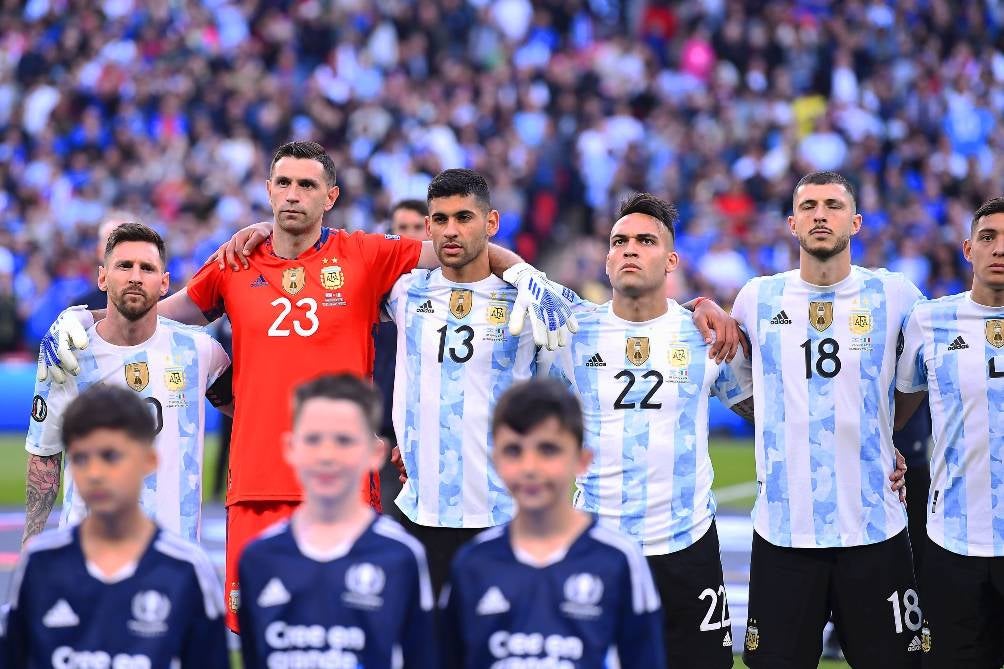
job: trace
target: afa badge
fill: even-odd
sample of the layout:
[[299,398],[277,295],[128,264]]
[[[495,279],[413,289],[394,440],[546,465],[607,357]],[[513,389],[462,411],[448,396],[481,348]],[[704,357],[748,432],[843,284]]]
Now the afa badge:
[[305,284],[305,270],[303,266],[285,269],[282,275],[282,285],[284,290],[291,295],[295,295],[303,289]]
[[186,384],[185,374],[183,368],[173,368],[165,371],[165,385],[168,390],[176,392],[184,389]]
[[930,653],[932,642],[930,629],[925,619],[921,632],[921,651],[924,653]]
[[236,614],[238,612],[240,605],[240,592],[239,588],[231,588],[228,594],[228,604],[231,611]]
[[668,361],[671,366],[678,368],[684,368],[689,366],[691,359],[689,348],[685,345],[681,344],[671,344],[668,353]]
[[628,337],[626,341],[626,356],[628,361],[637,366],[644,365],[650,357],[650,343],[648,337]]
[[817,331],[822,332],[829,328],[833,320],[833,301],[821,302],[813,301],[809,303],[809,322]]
[[508,306],[504,303],[493,303],[488,307],[487,316],[488,322],[494,325],[502,325],[506,323],[508,316]]
[[147,362],[139,362],[135,363],[129,363],[124,366],[124,371],[126,384],[132,389],[137,392],[144,390],[147,386],[149,382],[149,368]]
[[471,311],[473,304],[473,292],[468,289],[452,289],[450,297],[450,310],[454,317],[461,319],[465,318]]
[[325,266],[321,270],[320,279],[322,287],[327,290],[336,290],[341,288],[344,284],[344,276],[341,267],[336,265]]
[[747,626],[745,641],[745,647],[747,651],[756,651],[759,645],[759,635],[758,628],[755,621],[751,620]]
[[998,319],[991,319],[986,321],[985,328],[986,338],[989,343],[996,348],[1004,347],[1004,320]]
[[852,334],[862,335],[870,333],[873,328],[873,321],[871,312],[867,311],[852,311],[850,318],[850,330]]

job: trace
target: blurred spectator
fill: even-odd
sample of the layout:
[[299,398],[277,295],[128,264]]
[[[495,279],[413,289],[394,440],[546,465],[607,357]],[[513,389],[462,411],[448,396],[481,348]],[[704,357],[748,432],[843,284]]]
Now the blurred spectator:
[[[0,243],[14,279],[0,275],[0,311],[15,309],[21,349],[31,350],[59,307],[91,288],[97,225],[113,209],[126,209],[159,230],[168,241],[173,282],[184,282],[214,247],[241,225],[270,216],[261,185],[272,150],[290,138],[324,142],[337,161],[342,195],[327,224],[354,229],[385,230],[392,202],[423,197],[430,177],[448,166],[481,170],[495,187],[504,226],[498,239],[602,298],[605,239],[617,201],[640,188],[675,200],[682,214],[678,243],[694,260],[673,285],[731,301],[740,276],[789,269],[796,253],[785,223],[793,184],[806,170],[840,169],[861,187],[865,229],[853,243],[859,263],[904,268],[929,294],[950,290],[969,281],[957,247],[977,204],[1000,193],[1004,170],[1004,11],[992,0],[843,3],[778,0],[757,3],[696,0],[445,0],[441,2],[209,0],[143,4],[134,0],[0,2]],[[728,277],[715,264],[716,257],[737,271]],[[711,262],[698,260],[714,246]]]

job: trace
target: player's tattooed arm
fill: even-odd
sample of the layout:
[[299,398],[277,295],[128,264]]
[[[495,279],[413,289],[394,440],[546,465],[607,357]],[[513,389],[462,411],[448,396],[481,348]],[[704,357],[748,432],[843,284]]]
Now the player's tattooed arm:
[[754,400],[752,396],[731,406],[731,410],[750,423],[754,423]]
[[22,545],[32,537],[41,532],[44,528],[59,492],[62,458],[62,453],[48,456],[41,456],[29,453],[26,476],[26,506],[25,525],[22,540]]

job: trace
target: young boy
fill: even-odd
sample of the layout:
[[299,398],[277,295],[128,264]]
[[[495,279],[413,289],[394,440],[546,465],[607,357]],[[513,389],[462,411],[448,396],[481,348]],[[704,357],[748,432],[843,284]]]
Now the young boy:
[[583,419],[577,400],[557,380],[534,380],[512,386],[497,402],[492,425],[495,468],[517,502],[517,513],[509,524],[486,530],[457,554],[442,598],[444,667],[469,669],[492,666],[549,666],[581,669],[617,666],[626,668],[665,668],[660,605],[649,569],[637,545],[626,537],[597,525],[595,518],[573,508],[568,494],[573,482],[590,465],[591,453],[583,449]]
[[365,472],[379,469],[385,456],[385,445],[376,435],[381,414],[379,393],[368,383],[350,375],[323,376],[296,389],[293,405],[293,430],[284,437],[284,456],[302,485],[304,500],[290,518],[273,526],[247,547],[240,558],[238,573],[241,596],[238,609],[245,668],[328,666],[379,669],[394,667],[439,669],[433,629],[433,596],[424,552],[420,543],[389,518],[377,516],[358,496],[358,482]]
[[90,512],[78,525],[44,533],[29,541],[14,576],[0,667],[102,667],[107,669],[166,667],[229,667],[220,586],[207,556],[197,547],[163,530],[147,517],[139,504],[144,478],[156,470],[155,422],[148,404],[127,388],[96,384],[82,393],[65,409],[61,435],[76,488]]

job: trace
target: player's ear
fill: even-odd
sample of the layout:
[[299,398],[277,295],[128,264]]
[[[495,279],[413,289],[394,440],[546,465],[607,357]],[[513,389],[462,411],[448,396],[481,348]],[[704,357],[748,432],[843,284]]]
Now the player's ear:
[[98,266],[98,274],[97,285],[100,290],[107,293],[107,268],[103,265]]
[[487,231],[488,237],[493,237],[498,232],[500,220],[500,215],[498,210],[493,209],[488,212],[487,221]]
[[852,219],[852,230],[851,234],[856,235],[860,230],[862,226],[863,218],[860,213],[856,213]]
[[966,260],[972,263],[972,243],[971,239],[965,239],[962,243],[962,248],[963,254]]
[[677,269],[679,262],[679,256],[677,252],[672,251],[667,254],[666,263],[666,274],[670,274]]
[[336,185],[332,185],[328,190],[327,195],[325,206],[325,211],[329,210],[333,207],[339,196],[340,192],[340,188]]
[[797,236],[795,224],[795,216],[791,215],[787,217],[787,222],[792,236]]
[[170,285],[170,276],[169,272],[165,271],[162,276],[161,282],[160,293],[162,297],[168,293]]

